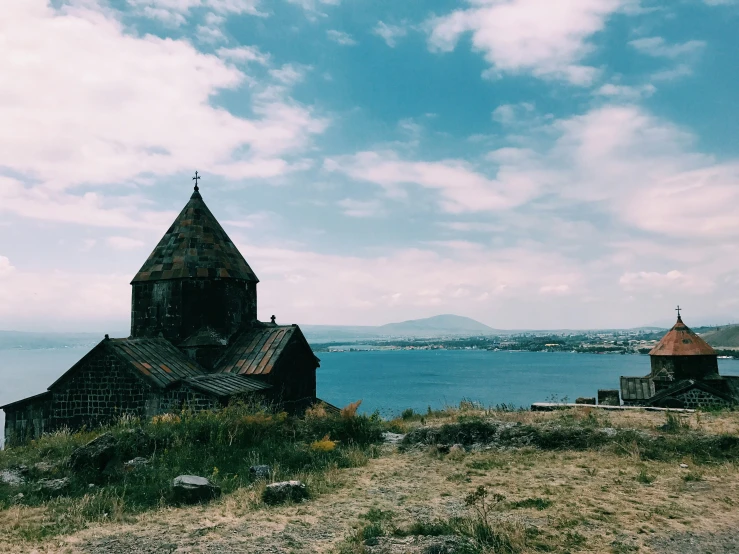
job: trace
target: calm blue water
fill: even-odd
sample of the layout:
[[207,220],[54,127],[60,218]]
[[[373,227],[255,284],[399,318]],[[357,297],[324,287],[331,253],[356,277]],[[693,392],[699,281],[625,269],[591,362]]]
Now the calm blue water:
[[[572,401],[579,396],[594,396],[598,388],[617,388],[619,375],[646,375],[649,371],[649,356],[631,355],[604,355],[561,353],[463,351],[385,351],[322,353],[317,385],[319,397],[339,407],[362,398],[362,412],[378,410],[384,415],[396,414],[409,407],[418,411],[458,404],[461,399],[471,399],[489,405],[505,403],[526,406],[555,395],[560,399],[566,396]],[[37,350],[0,350],[0,405],[42,392],[56,379],[89,351],[89,347]],[[739,360],[719,360],[720,372],[726,375],[739,375]],[[0,434],[3,428],[4,414],[0,412]]]
[[[321,367],[318,372],[318,396],[339,407],[362,398],[362,411],[380,410],[383,415],[393,415],[406,408],[425,411],[429,405],[434,409],[458,404],[461,399],[471,399],[487,406],[504,403],[525,406],[546,400],[553,395],[560,399],[567,396],[572,403],[578,396],[595,396],[598,388],[618,388],[620,375],[639,376],[650,372],[649,356],[643,355],[607,355],[538,352],[440,351],[392,351],[320,353]],[[739,360],[722,360],[718,361],[721,374],[739,376]]]

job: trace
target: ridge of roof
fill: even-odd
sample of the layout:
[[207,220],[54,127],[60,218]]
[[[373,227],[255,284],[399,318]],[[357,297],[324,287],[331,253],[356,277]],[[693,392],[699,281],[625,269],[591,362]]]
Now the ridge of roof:
[[716,351],[707,343],[689,328],[685,325],[680,316],[678,316],[677,322],[649,353],[650,356],[672,356],[717,355]]
[[202,278],[234,279],[255,282],[259,280],[244,258],[205,203],[200,193],[196,190],[133,279],[132,283],[179,279]]

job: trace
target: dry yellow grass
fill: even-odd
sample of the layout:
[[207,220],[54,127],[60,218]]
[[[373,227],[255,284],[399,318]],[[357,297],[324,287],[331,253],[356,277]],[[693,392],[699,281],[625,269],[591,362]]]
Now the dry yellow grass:
[[[305,504],[266,508],[259,501],[262,485],[241,490],[207,506],[180,509],[166,508],[125,520],[94,524],[72,535],[56,537],[40,544],[23,542],[10,530],[44,518],[43,508],[13,508],[0,513],[0,552],[78,553],[197,552],[266,552],[335,553],[372,507],[393,512],[393,523],[401,527],[419,519],[448,518],[466,514],[465,495],[480,485],[507,498],[493,517],[539,530],[539,539],[557,552],[668,553],[656,545],[655,538],[695,533],[698,538],[709,534],[733,532],[739,525],[739,469],[734,463],[682,468],[679,461],[669,463],[640,460],[637,452],[618,454],[604,451],[548,452],[526,449],[445,455],[424,448],[404,453],[388,445],[381,456],[361,468],[331,471],[311,485],[321,493]],[[703,413],[686,416],[691,426],[715,433],[735,433],[739,427],[739,414],[727,413],[716,415]],[[664,414],[644,412],[615,412],[607,414],[609,426],[653,429],[665,422]],[[572,410],[565,413],[494,413],[495,419],[531,423],[563,418],[589,418],[587,410]],[[427,424],[443,423],[459,416],[451,413],[444,417],[428,419]],[[524,551],[536,552],[532,542]],[[692,552],[675,549],[671,554]]]

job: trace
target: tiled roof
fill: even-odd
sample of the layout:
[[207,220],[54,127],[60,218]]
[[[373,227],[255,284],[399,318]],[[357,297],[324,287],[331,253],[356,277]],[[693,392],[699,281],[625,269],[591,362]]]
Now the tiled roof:
[[716,355],[715,350],[696,334],[685,325],[680,316],[675,325],[648,354],[651,356],[673,356]]
[[0,407],[0,409],[4,410],[8,408],[17,408],[25,404],[30,403],[36,402],[45,401],[50,399],[51,391],[45,391],[45,392],[28,397],[17,401],[11,402]]
[[[270,373],[284,350],[294,336],[305,342],[305,340],[297,325],[285,326],[273,326],[268,324],[263,327],[253,327],[247,330],[237,337],[216,365],[216,371],[246,375],[257,375]],[[306,341],[306,347],[310,349]]]
[[140,338],[136,339],[111,339],[103,341],[104,345],[109,348],[121,358],[133,366],[136,370],[162,388],[181,380],[203,375],[204,371],[192,360],[186,356],[167,340],[162,338]]
[[133,283],[140,282],[187,278],[226,278],[257,282],[258,279],[241,254],[206,205],[199,192],[195,191],[186,205],[134,278]]
[[246,376],[227,373],[220,373],[218,374],[209,374],[188,378],[184,382],[193,388],[220,397],[225,397],[264,390],[272,387],[271,386],[256,379]]
[[621,397],[624,401],[645,400],[650,398],[655,395],[655,388],[654,383],[650,377],[622,377],[620,379],[621,393]]

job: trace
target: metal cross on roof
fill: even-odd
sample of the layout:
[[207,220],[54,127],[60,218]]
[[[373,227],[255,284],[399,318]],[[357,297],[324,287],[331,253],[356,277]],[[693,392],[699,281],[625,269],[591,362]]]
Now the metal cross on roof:
[[196,170],[195,175],[192,179],[196,181],[194,189],[197,192],[199,189],[198,184],[198,180],[202,178],[198,176],[198,170],[197,172]]
[[678,318],[679,318],[682,316],[680,315],[681,309],[679,305],[678,305],[676,309],[676,310],[678,313]]

